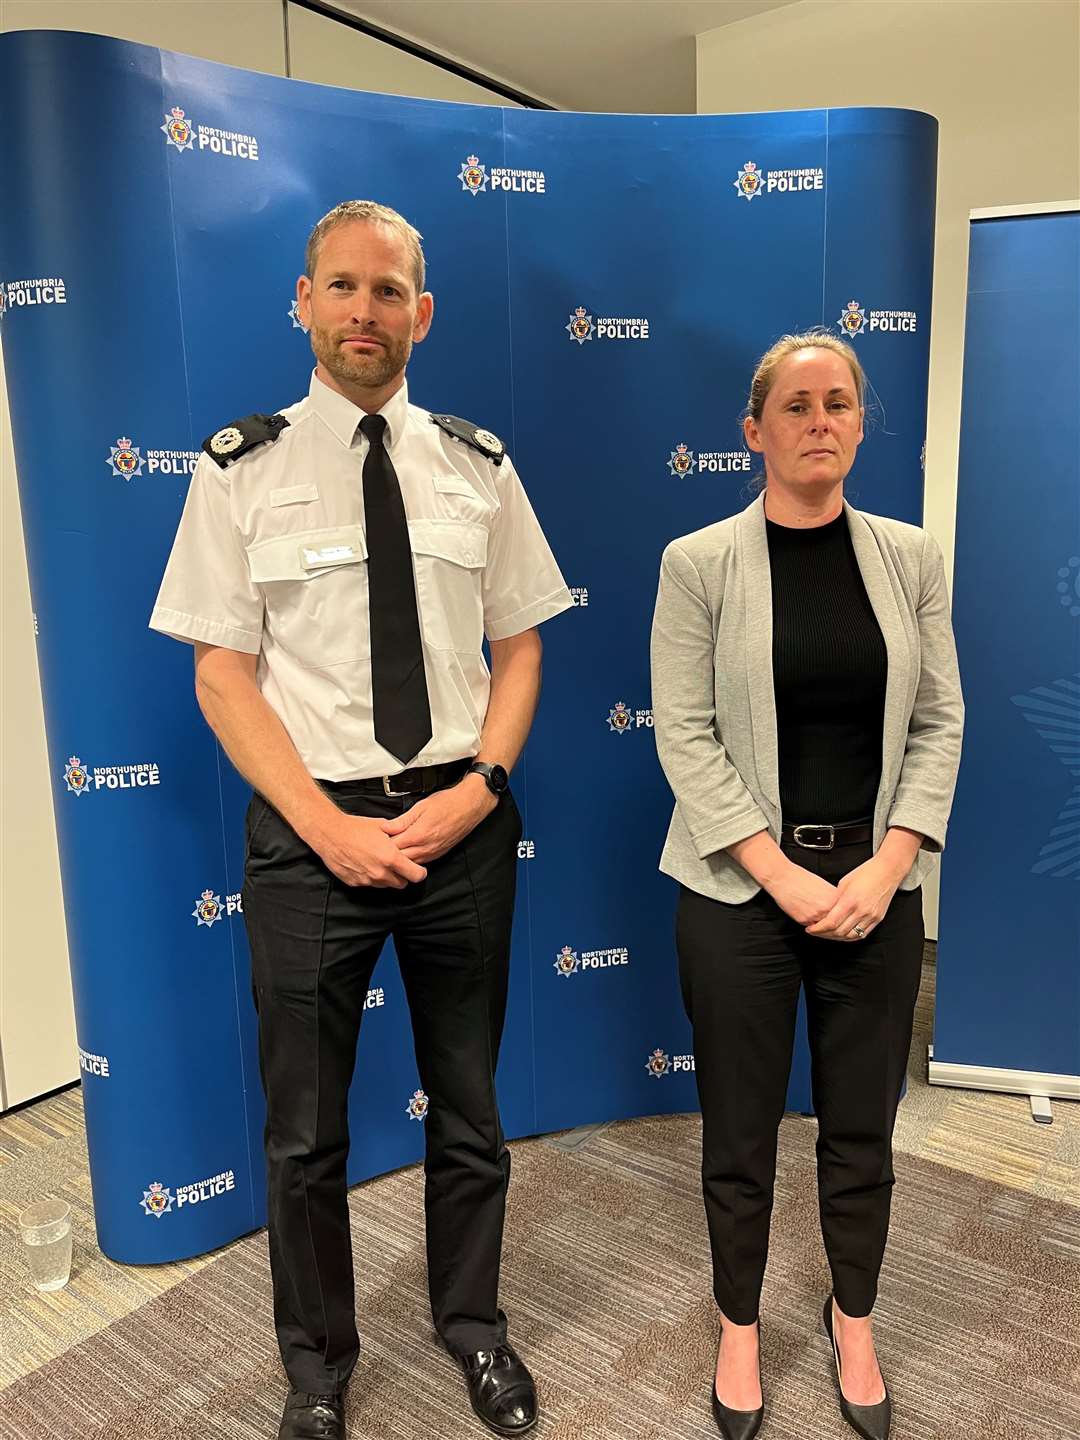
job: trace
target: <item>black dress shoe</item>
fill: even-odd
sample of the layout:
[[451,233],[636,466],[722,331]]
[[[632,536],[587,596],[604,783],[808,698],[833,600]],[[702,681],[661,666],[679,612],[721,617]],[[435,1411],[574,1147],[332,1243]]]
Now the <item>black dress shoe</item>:
[[713,1416],[720,1434],[724,1440],[753,1440],[762,1426],[764,1415],[764,1404],[754,1410],[736,1410],[725,1405],[717,1397],[714,1378],[711,1389],[711,1396]]
[[835,1365],[834,1377],[837,1387],[841,1414],[850,1426],[865,1440],[888,1440],[891,1422],[891,1402],[887,1386],[884,1399],[875,1405],[859,1405],[849,1402],[844,1395],[842,1387],[840,1355],[833,1332],[832,1317],[833,1295],[826,1300],[823,1314],[824,1326],[832,1347]]
[[290,1387],[280,1426],[278,1440],[346,1440],[343,1394],[317,1394],[302,1392]]
[[735,1410],[724,1405],[717,1397],[714,1384],[712,1392],[712,1406],[714,1418],[721,1436],[726,1440],[753,1440],[760,1430],[764,1416],[764,1405],[752,1411]]
[[464,1372],[472,1408],[480,1420],[496,1434],[506,1437],[519,1436],[533,1429],[538,1419],[538,1406],[534,1382],[530,1373],[509,1343],[503,1343],[490,1350],[482,1350],[472,1354],[455,1356]]

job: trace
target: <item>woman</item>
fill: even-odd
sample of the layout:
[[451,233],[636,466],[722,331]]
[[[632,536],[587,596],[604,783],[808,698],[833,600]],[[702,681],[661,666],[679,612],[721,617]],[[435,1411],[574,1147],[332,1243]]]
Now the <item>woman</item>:
[[711,1400],[718,1429],[729,1440],[750,1440],[762,1423],[757,1320],[772,1204],[778,1126],[783,1113],[800,985],[805,986],[816,1114],[820,1217],[834,1287],[825,1309],[844,1418],[867,1440],[888,1436],[891,1403],[876,1360],[870,1320],[887,1233],[893,1176],[891,1137],[908,1055],[923,945],[920,885],[942,847],[959,758],[963,711],[941,555],[932,539],[917,527],[850,508],[842,491],[863,435],[865,377],[852,347],[826,332],[785,336],[762,357],[753,380],[743,431],[749,448],[764,455],[765,491],[742,513],[675,541],[664,551],[652,641],[655,728],[659,757],[677,801],[660,867],[679,882],[677,944],[684,1001],[691,1021],[703,1124],[703,1184],[722,1333]]

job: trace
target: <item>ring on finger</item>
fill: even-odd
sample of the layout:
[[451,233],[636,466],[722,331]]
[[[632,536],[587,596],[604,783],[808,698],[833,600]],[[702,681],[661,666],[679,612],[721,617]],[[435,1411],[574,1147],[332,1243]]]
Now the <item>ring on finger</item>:
[[865,938],[867,933],[866,929],[860,924],[856,923],[852,928],[852,934],[859,939]]

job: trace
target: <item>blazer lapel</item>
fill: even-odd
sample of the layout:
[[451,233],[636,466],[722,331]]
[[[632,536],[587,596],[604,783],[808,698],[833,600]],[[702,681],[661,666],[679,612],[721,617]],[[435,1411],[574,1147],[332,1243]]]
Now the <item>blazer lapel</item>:
[[738,531],[743,570],[743,595],[748,688],[757,776],[761,795],[775,808],[777,819],[780,811],[777,728],[773,674],[773,629],[771,580],[763,492],[740,516]]
[[[883,763],[882,786],[891,785],[895,777],[884,772],[897,752],[895,738],[906,732],[905,712],[911,669],[909,646],[891,577],[874,532],[866,519],[845,500],[844,507],[856,557],[869,600],[881,630],[887,653],[887,675],[883,723]],[[898,757],[902,760],[902,745]]]

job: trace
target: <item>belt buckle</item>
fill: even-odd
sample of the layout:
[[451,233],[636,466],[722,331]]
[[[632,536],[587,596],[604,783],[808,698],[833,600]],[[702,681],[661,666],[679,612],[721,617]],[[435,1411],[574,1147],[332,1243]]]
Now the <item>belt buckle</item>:
[[[795,842],[803,848],[826,851],[833,850],[835,843],[835,829],[833,825],[819,825],[804,824],[793,827],[793,837]],[[813,832],[821,836],[827,835],[827,841],[814,842],[802,839],[800,835],[801,831]]]
[[391,798],[402,798],[414,794],[415,790],[395,790],[390,787],[390,780],[398,777],[391,777],[383,776],[381,779],[385,795]]

